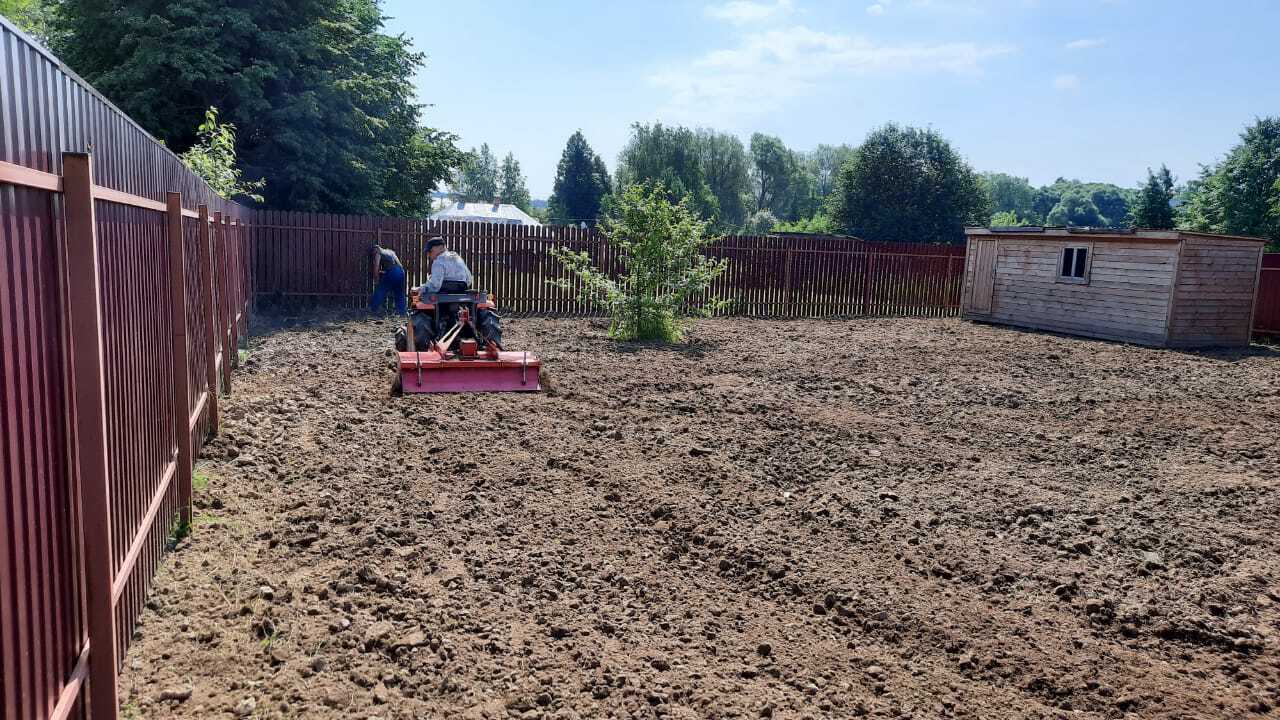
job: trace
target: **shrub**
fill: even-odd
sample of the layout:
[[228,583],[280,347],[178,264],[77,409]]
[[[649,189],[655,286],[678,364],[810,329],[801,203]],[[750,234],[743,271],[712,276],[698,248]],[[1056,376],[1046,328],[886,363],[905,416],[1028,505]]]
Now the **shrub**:
[[778,223],[772,228],[772,232],[787,233],[832,234],[836,231],[834,224],[829,216],[820,212],[809,218],[795,221]]
[[1013,227],[1026,226],[1029,224],[1027,220],[1014,211],[1001,211],[992,215],[989,222],[989,227]]
[[265,180],[246,181],[242,179],[241,170],[237,165],[235,125],[230,123],[219,123],[217,107],[210,107],[206,112],[204,121],[198,128],[198,142],[181,155],[180,159],[194,172],[203,178],[218,195],[228,200],[242,196],[260,204],[264,198],[259,193],[265,186]]
[[[661,183],[632,185],[614,199],[614,216],[604,222],[604,236],[619,253],[623,271],[615,280],[592,265],[587,253],[558,247],[551,252],[581,284],[580,296],[583,301],[599,300],[603,302],[611,318],[610,336],[618,340],[647,340],[678,341],[683,335],[684,319],[692,315],[706,316],[726,306],[728,302],[706,296],[709,285],[728,268],[728,259],[711,260],[700,253],[712,240],[706,236],[706,223],[697,219],[685,201],[673,205],[667,198],[667,192]],[[567,279],[552,283],[566,290],[572,287]]]
[[747,234],[768,234],[779,223],[777,218],[770,210],[758,210],[749,217],[744,228]]

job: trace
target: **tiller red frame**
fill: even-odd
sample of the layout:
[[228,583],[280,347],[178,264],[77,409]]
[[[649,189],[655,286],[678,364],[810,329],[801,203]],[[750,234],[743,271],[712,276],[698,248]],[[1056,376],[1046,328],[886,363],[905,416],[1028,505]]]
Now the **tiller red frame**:
[[413,311],[433,313],[438,328],[441,306],[450,305],[456,307],[456,323],[433,341],[426,350],[417,351],[412,319],[406,323],[407,350],[398,352],[402,393],[517,392],[535,392],[541,390],[540,380],[541,360],[526,351],[505,351],[495,341],[485,337],[476,320],[480,311],[493,312],[496,306],[493,296],[483,292],[445,293],[429,295],[423,300],[415,290],[412,300]]

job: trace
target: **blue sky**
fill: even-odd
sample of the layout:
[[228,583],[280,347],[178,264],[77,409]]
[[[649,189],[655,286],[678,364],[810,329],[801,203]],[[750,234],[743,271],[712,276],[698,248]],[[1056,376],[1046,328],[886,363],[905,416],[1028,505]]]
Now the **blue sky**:
[[486,141],[497,154],[516,153],[535,198],[549,196],[559,155],[569,134],[580,128],[612,172],[633,121],[657,121],[731,131],[746,140],[755,130],[778,135],[792,149],[807,150],[820,143],[859,143],[871,128],[890,121],[936,128],[979,170],[1013,172],[1041,185],[1061,176],[1132,186],[1145,177],[1145,168],[1166,163],[1181,180],[1193,176],[1200,164],[1221,157],[1253,117],[1280,114],[1280,0],[860,0],[732,0],[648,2],[473,2],[450,6],[409,0],[385,0],[389,31],[407,34],[429,58],[416,83],[428,125],[456,132],[466,148]]

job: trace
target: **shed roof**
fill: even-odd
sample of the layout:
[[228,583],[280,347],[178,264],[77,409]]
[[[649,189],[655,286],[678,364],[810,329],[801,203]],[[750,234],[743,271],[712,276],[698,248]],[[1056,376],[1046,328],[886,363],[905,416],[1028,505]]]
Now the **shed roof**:
[[1096,228],[1020,226],[1019,227],[965,228],[966,236],[1026,236],[1060,238],[1082,238],[1097,242],[1177,242],[1187,237],[1197,237],[1253,243],[1264,244],[1268,241],[1260,238],[1176,230],[1125,230]]
[[538,221],[514,205],[479,202],[451,202],[438,211],[430,215],[430,219],[443,220],[459,220],[540,226]]

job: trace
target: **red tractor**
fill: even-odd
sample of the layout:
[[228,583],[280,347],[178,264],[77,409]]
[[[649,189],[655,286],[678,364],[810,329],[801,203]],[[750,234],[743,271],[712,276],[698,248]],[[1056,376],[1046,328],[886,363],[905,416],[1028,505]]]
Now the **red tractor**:
[[541,361],[526,351],[507,351],[502,348],[502,332],[493,294],[470,290],[458,293],[436,293],[421,297],[416,289],[411,296],[409,320],[396,336],[399,364],[398,390],[407,393],[538,391],[542,389],[540,379]]

